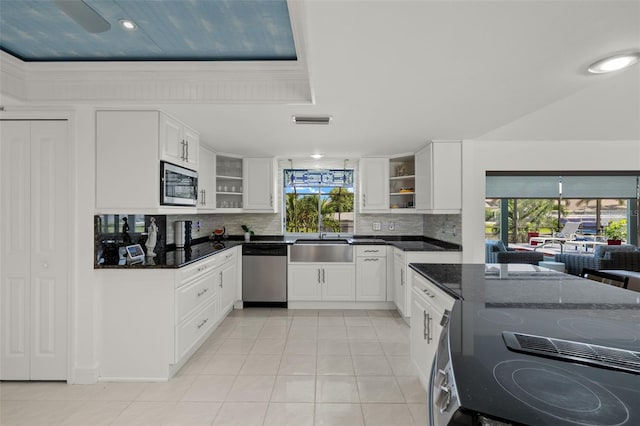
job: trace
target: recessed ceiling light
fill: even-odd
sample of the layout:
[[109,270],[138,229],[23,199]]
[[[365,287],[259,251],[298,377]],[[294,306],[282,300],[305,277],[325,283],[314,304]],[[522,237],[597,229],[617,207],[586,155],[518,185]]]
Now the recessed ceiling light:
[[312,154],[311,157],[315,159],[319,159],[324,157],[324,155],[322,154]]
[[617,71],[631,66],[640,61],[640,51],[635,51],[629,53],[619,54],[602,59],[589,66],[588,70],[590,73],[599,74]]
[[295,124],[319,124],[326,125],[330,123],[333,117],[329,116],[292,116],[292,119]]
[[126,30],[129,31],[133,31],[137,29],[137,25],[132,21],[127,19],[120,19],[119,22],[122,27]]

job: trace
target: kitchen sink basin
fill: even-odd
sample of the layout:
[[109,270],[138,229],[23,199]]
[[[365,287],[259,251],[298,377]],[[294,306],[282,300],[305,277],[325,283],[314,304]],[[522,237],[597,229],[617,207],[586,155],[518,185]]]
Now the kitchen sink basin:
[[297,240],[290,248],[289,257],[290,262],[311,262],[316,263],[339,262],[353,262],[353,247],[349,244],[347,240],[341,239],[330,239],[328,240]]
[[297,239],[294,244],[314,244],[321,245],[344,244],[348,244],[349,242],[348,240],[344,239],[321,239],[323,240],[317,239]]

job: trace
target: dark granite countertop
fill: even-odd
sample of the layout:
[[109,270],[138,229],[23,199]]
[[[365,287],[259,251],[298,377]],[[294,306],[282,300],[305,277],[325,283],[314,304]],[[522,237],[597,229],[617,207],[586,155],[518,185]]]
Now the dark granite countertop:
[[[190,247],[185,249],[177,249],[172,245],[167,246],[166,250],[157,252],[156,257],[146,257],[142,263],[128,264],[124,256],[124,248],[120,247],[120,256],[117,264],[108,265],[101,261],[94,265],[94,269],[113,269],[132,268],[136,269],[155,268],[179,268],[238,245],[277,244],[294,244],[296,239],[291,237],[267,235],[268,236],[252,236],[250,242],[244,242],[243,236],[230,236],[219,241],[210,240],[208,236],[196,239]],[[356,236],[347,239],[351,245],[389,245],[407,251],[461,251],[461,247],[458,245],[424,237],[408,236],[387,236],[383,238],[368,236]],[[100,260],[100,252],[96,257]]]
[[[496,377],[501,375],[505,368],[518,367],[510,376],[528,371],[534,372],[527,380],[536,381],[543,393],[537,394],[538,400],[548,398],[557,400],[563,392],[564,380],[594,383],[597,389],[605,389],[615,395],[623,405],[613,414],[607,414],[607,424],[640,425],[640,374],[601,368],[513,351],[507,348],[501,333],[506,331],[527,334],[640,352],[640,293],[614,287],[532,265],[512,264],[462,264],[454,265],[432,264],[410,264],[411,268],[451,294],[458,296],[451,314],[449,342],[452,364],[459,396],[463,407],[527,425],[552,425],[601,424],[602,418],[585,423],[575,423],[574,414],[565,408],[562,415],[550,414],[533,407],[536,403],[523,402],[503,386]],[[559,374],[565,374],[554,386],[550,385]],[[578,421],[586,422],[591,414]],[[576,399],[572,393],[563,396]],[[626,411],[629,419],[623,421]]]

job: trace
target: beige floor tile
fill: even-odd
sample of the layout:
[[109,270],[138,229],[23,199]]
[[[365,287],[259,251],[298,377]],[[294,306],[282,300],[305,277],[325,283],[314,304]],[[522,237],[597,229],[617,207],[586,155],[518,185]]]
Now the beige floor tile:
[[116,401],[132,401],[137,399],[139,395],[141,395],[148,383],[139,383],[141,382],[127,383],[112,382],[110,383],[100,383],[96,385],[95,392],[91,392],[89,400]]
[[348,310],[343,310],[343,314],[345,318],[350,317],[355,317],[368,316],[368,314],[366,310],[354,309],[350,310],[346,309]]
[[0,413],[0,424],[3,426],[39,426],[58,425],[71,416],[74,412],[78,411],[85,401],[2,401]]
[[293,320],[292,327],[317,327],[318,323],[318,316],[302,316],[296,315]]
[[344,310],[340,309],[324,309],[318,311],[318,316],[319,318],[324,317],[343,317],[343,314]]
[[363,403],[404,403],[405,401],[401,390],[394,377],[373,376],[371,377],[357,377],[357,382],[360,398]]
[[378,335],[376,333],[375,329],[370,325],[366,326],[347,326],[347,334],[349,339],[367,340],[371,339],[374,340],[378,339]]
[[315,376],[277,376],[271,398],[271,402],[315,402],[315,396],[316,380]]
[[315,426],[360,426],[364,425],[362,410],[360,404],[353,404],[327,403],[325,404],[316,404],[315,421]]
[[170,413],[176,404],[172,402],[133,402],[126,408],[122,412],[119,416],[115,418],[111,424],[114,426],[152,426],[161,425]]
[[248,355],[239,373],[242,375],[271,375],[275,376],[278,372],[281,358],[281,355],[268,355]]
[[316,375],[316,355],[283,355],[278,373],[278,375]]
[[319,311],[318,310],[306,309],[296,309],[298,310],[293,310],[294,318],[297,317],[318,317],[319,313]]
[[286,339],[260,339],[260,338],[255,341],[255,343],[250,352],[251,355],[260,354],[268,354],[273,355],[278,354],[282,354],[284,350],[286,343]]
[[268,405],[266,402],[225,402],[221,408],[213,424],[217,426],[261,426],[264,421]]
[[193,357],[179,370],[178,375],[188,375],[201,374],[204,368],[210,360],[214,354],[201,354]]
[[[53,400],[57,401],[66,400],[68,401],[75,400],[85,401],[90,400],[96,400],[100,394],[104,391],[105,385],[103,384],[89,385],[72,385],[64,383],[49,383],[52,387],[41,387],[47,383],[33,383],[35,386],[36,396],[41,400]],[[142,388],[145,384],[136,385],[136,389]]]
[[406,403],[418,403],[423,402],[427,400],[427,395],[422,385],[417,377],[396,377],[397,382],[401,389],[405,399]]
[[417,376],[418,373],[409,355],[404,355],[400,356],[387,356],[387,359],[390,365],[395,376]]
[[286,339],[288,335],[289,329],[289,324],[285,325],[266,325],[262,329],[258,335],[258,338],[263,339]]
[[229,338],[222,344],[218,350],[217,354],[248,354],[255,342],[255,339],[233,339]]
[[408,406],[412,415],[415,425],[427,425],[428,423],[427,404],[423,403],[409,403]]
[[367,310],[367,313],[369,317],[383,317],[392,318],[392,310],[383,310],[379,309],[381,310]]
[[[342,325],[331,325],[327,326],[318,326],[318,339],[347,339],[346,326]],[[327,318],[333,318],[332,316]]]
[[316,354],[317,348],[317,341],[312,339],[298,339],[288,338],[284,351],[284,354],[307,355],[311,355]]
[[393,375],[391,368],[385,356],[367,355],[354,355],[352,356],[355,372],[357,376],[388,376]]
[[265,323],[265,327],[269,327],[282,326],[289,328],[289,327],[293,321],[293,317],[289,317],[284,315],[282,316],[275,316],[269,317]]
[[351,376],[355,375],[351,356],[345,355],[318,355],[317,364],[317,375],[347,375]]
[[208,375],[203,375],[201,376],[197,376],[190,387],[182,398],[182,401],[193,402],[207,402],[224,401],[234,381],[236,376]]
[[315,408],[313,403],[276,403],[272,402],[269,405],[264,423],[264,426],[313,426],[314,422],[314,414]]
[[380,341],[401,342],[409,342],[409,327],[393,326],[391,327],[376,327],[375,332],[377,337]]
[[208,426],[212,424],[222,405],[220,402],[179,402],[171,409],[163,421],[161,426]]
[[348,340],[327,339],[318,339],[317,352],[320,355],[351,355]]
[[340,315],[328,316],[324,316],[322,315],[318,317],[318,326],[320,327],[335,326],[344,326],[345,324],[344,318],[341,313]]
[[385,354],[393,356],[406,355],[410,355],[410,347],[409,342],[379,341],[382,347]]
[[317,376],[316,393],[316,402],[321,403],[329,402],[342,403],[359,403],[360,399],[358,393],[358,389],[355,376]]
[[71,394],[81,396],[83,392],[92,390],[92,386],[87,387],[67,385],[66,383],[38,382],[0,382],[0,400],[7,401],[12,400],[19,401],[42,400],[50,400],[57,396],[58,399],[76,399],[72,397],[68,398],[64,395]]
[[109,425],[130,405],[130,402],[122,401],[86,401],[80,406],[67,418],[59,424],[66,426]]
[[349,317],[345,317],[345,323],[347,327],[360,326],[370,326],[372,325],[371,320],[368,316],[361,316],[353,317],[355,316],[351,316]]
[[177,376],[166,382],[150,383],[147,384],[136,400],[139,401],[151,401],[164,402],[177,401],[181,400],[194,381],[196,376],[182,375],[184,376]]
[[211,358],[203,367],[199,374],[232,375],[238,374],[244,363],[247,357],[246,355],[238,354],[224,354],[218,353]]
[[407,405],[403,404],[362,404],[362,408],[364,416],[365,424],[368,426],[414,426],[413,418]]
[[380,356],[384,354],[381,346],[377,339],[375,340],[349,340],[350,351],[352,355],[380,355]]
[[228,394],[226,400],[236,402],[257,402],[268,401],[270,400],[275,380],[275,376],[237,376],[237,377]]
[[294,323],[291,327],[289,331],[288,338],[291,339],[317,339],[317,332],[318,326],[310,326],[302,325],[298,326]]

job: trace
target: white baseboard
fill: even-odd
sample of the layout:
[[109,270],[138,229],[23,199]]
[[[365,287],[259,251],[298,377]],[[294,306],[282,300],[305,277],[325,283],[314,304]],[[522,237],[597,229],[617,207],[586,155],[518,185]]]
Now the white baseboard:
[[74,384],[94,384],[98,382],[98,367],[97,365],[94,367],[76,368],[72,370],[72,374],[67,383]]
[[382,302],[341,302],[333,301],[335,302],[315,301],[288,301],[288,309],[352,309],[375,310],[395,310],[395,303],[386,301]]

